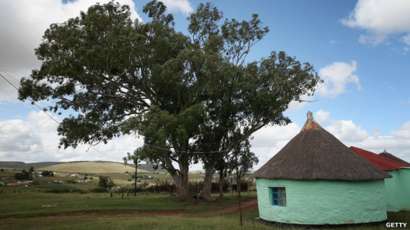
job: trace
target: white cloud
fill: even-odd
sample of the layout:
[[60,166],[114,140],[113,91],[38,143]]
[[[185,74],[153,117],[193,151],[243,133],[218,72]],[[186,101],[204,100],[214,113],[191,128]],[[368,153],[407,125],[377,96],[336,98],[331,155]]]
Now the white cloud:
[[267,126],[261,129],[254,134],[251,141],[252,151],[255,152],[259,159],[258,165],[253,168],[257,169],[265,163],[285,145],[292,138],[300,131],[301,127],[294,123],[291,123],[285,126]]
[[338,121],[333,121],[330,125],[325,127],[329,132],[333,134],[341,140],[345,141],[346,142],[359,142],[364,140],[369,137],[368,136],[367,132],[363,129],[350,120],[336,120]]
[[330,120],[330,112],[324,110],[320,110],[316,112],[315,116],[315,120],[319,123],[323,125],[328,123]]
[[402,42],[408,46],[410,46],[410,33],[409,33],[405,35],[401,38]]
[[[7,72],[8,77],[14,83],[18,85],[19,79],[30,74],[30,70],[38,66],[38,62],[35,57],[34,50],[39,44],[44,31],[48,28],[51,23],[58,23],[79,15],[81,11],[86,11],[88,7],[98,2],[104,3],[110,0],[84,0],[68,1],[64,4],[62,0],[41,0],[37,1],[27,0],[19,0],[17,1],[0,1],[0,15],[2,20],[0,22],[0,70],[2,73]],[[2,80],[0,80],[0,101],[16,99],[17,94],[15,90]],[[131,9],[131,15],[133,19],[140,18],[135,9],[135,5],[133,0],[115,0],[119,3],[129,5]]]
[[142,141],[133,136],[125,136],[114,139],[105,145],[101,144],[91,148],[86,145],[82,145],[75,149],[71,148],[63,149],[58,148],[59,138],[57,134],[57,124],[52,120],[43,112],[32,112],[24,119],[17,119],[0,121],[0,159],[6,161],[63,161],[86,160],[104,160],[121,161],[123,156],[128,152],[132,152],[137,147],[141,145]]
[[349,85],[355,85],[357,89],[361,89],[360,79],[355,73],[357,69],[357,62],[353,60],[351,63],[345,62],[334,62],[324,67],[319,70],[319,75],[323,82],[318,84],[316,91],[317,95],[313,96],[301,96],[302,102],[294,101],[290,102],[289,106],[287,111],[292,112],[299,110],[309,103],[313,103],[317,100],[318,96],[321,97],[333,98],[339,95],[344,93]]
[[314,97],[312,96],[307,96],[305,95],[301,97],[301,101],[291,101],[289,104],[287,111],[290,112],[296,111],[302,108],[303,108],[309,103],[314,101]]
[[335,62],[329,65],[324,67],[319,70],[319,75],[324,82],[319,85],[317,91],[320,96],[330,97],[334,97],[341,94],[345,92],[347,86],[350,84],[356,85],[357,89],[361,89],[359,77],[355,73],[357,68],[357,64],[355,60],[350,63],[342,62]]
[[356,28],[364,30],[366,34],[359,37],[359,41],[363,43],[378,44],[386,40],[387,36],[394,35],[401,36],[405,33],[410,32],[410,1],[406,0],[359,0],[354,9],[347,18],[342,19],[343,24],[351,28]]
[[187,0],[160,0],[168,7],[166,8],[170,11],[180,11],[185,14],[188,14],[192,13],[193,10],[191,5],[189,1]]
[[396,136],[401,138],[405,138],[410,139],[410,121],[405,123],[398,129],[398,130],[393,133]]
[[410,161],[410,121],[405,123],[396,130],[394,130],[386,134],[383,134],[378,131],[372,133],[364,129],[355,123],[351,120],[331,120],[328,125],[323,128],[327,129],[331,133],[341,140],[345,145],[350,146],[355,146],[373,151],[377,153],[382,152],[384,149],[407,161]]

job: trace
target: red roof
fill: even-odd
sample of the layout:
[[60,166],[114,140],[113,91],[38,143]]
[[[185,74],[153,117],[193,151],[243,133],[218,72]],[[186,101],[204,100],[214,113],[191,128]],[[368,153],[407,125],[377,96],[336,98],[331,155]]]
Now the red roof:
[[405,167],[409,167],[405,164],[397,161],[392,160],[388,158],[369,151],[352,146],[352,147],[349,148],[354,151],[353,152],[362,157],[366,159],[372,164],[379,169],[386,171],[396,170]]
[[389,160],[393,160],[393,161],[405,164],[408,167],[410,167],[410,163],[407,162],[402,159],[401,159],[394,155],[385,151],[381,153],[378,155],[391,159]]

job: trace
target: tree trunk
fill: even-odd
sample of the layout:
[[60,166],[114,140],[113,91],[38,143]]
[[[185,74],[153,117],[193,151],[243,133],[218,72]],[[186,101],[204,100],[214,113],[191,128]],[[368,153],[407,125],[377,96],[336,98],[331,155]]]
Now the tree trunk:
[[238,200],[239,216],[240,222],[240,226],[243,226],[243,219],[241,203],[241,176],[237,168],[237,188]]
[[219,173],[219,181],[218,185],[219,189],[219,196],[221,199],[224,195],[224,187],[225,179],[223,170],[220,170]]
[[189,187],[189,175],[188,177],[189,170],[189,166],[187,165],[181,166],[180,164],[180,168],[179,173],[172,175],[176,188],[176,195],[179,199],[184,200],[188,200],[192,199],[191,192],[190,194]]
[[212,181],[214,173],[215,170],[212,168],[206,168],[205,171],[205,175],[202,189],[199,195],[202,199],[207,200],[212,200],[212,195],[211,197],[212,189]]
[[134,179],[134,196],[138,195],[137,194],[137,168],[138,168],[137,164],[135,164],[135,168]]

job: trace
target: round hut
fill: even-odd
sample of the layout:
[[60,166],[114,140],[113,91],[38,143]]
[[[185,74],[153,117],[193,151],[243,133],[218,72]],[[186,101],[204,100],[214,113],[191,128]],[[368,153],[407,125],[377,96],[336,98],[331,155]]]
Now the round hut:
[[259,213],[260,218],[264,220],[285,223],[313,225],[334,224],[348,224],[378,222],[386,219],[386,207],[384,185],[384,180],[388,175],[375,167],[367,161],[356,154],[313,120],[312,113],[309,111],[307,120],[302,130],[268,162],[255,172]]

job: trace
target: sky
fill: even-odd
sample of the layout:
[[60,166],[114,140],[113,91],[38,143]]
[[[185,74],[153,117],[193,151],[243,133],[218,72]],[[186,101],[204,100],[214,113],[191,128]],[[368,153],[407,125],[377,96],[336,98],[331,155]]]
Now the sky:
[[[323,80],[313,97],[304,97],[308,102],[300,103],[292,102],[285,113],[293,122],[285,126],[267,126],[254,134],[252,140],[252,149],[260,159],[257,169],[275,154],[293,137],[299,132],[305,121],[307,111],[312,111],[317,122],[347,145],[352,145],[378,152],[386,150],[410,162],[410,13],[410,0],[338,0],[334,1],[322,0],[261,0],[255,1],[235,0],[213,1],[212,3],[224,12],[224,17],[245,20],[250,18],[256,12],[264,25],[270,28],[268,35],[255,46],[248,57],[249,61],[255,61],[267,56],[273,51],[283,51],[303,62],[310,62]],[[133,136],[123,136],[103,145],[63,149],[58,149],[57,123],[46,114],[27,102],[18,101],[16,90],[0,78],[0,161],[10,160],[31,162],[38,161],[109,160],[120,161],[124,155],[142,144],[141,139]],[[37,0],[20,0],[16,1],[0,1],[0,72],[18,87],[20,77],[28,77],[31,70],[39,66],[33,51],[40,43],[42,35],[51,23],[60,23],[75,16],[97,2],[105,3],[109,0]],[[175,15],[175,27],[178,31],[186,32],[187,18],[202,1],[186,0],[163,0],[169,11]],[[141,10],[147,1],[134,0],[116,0],[122,4],[130,5],[133,19],[147,21],[146,17]]]

